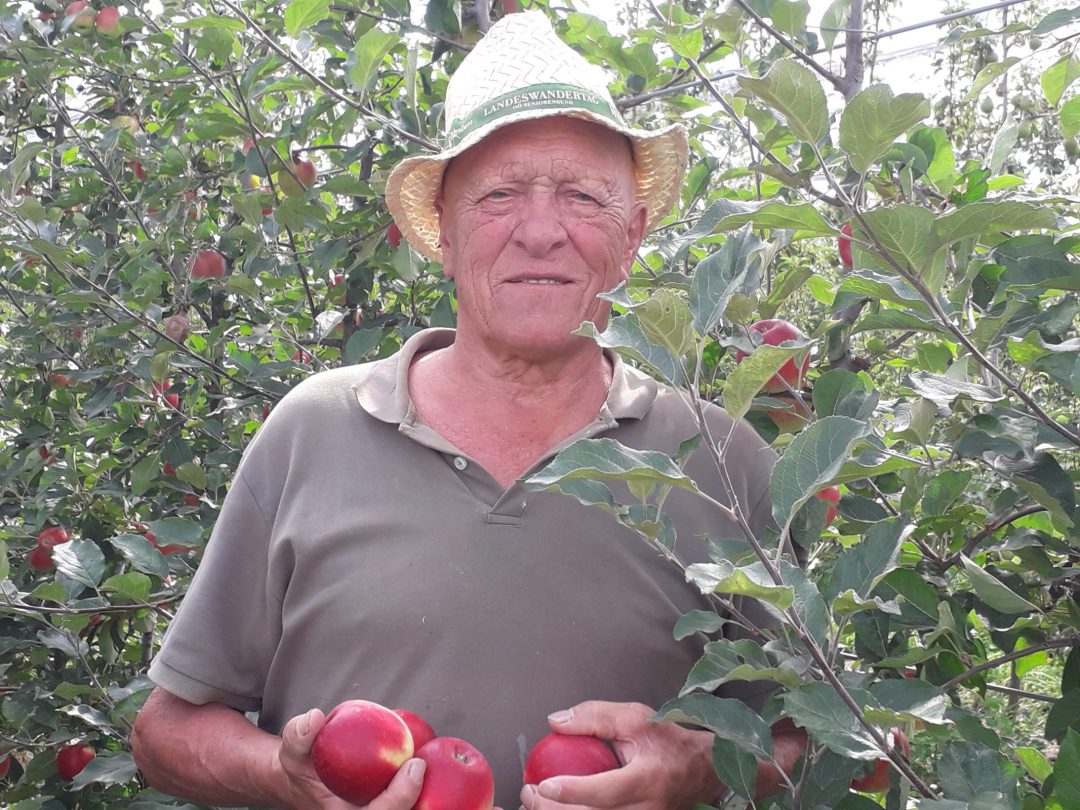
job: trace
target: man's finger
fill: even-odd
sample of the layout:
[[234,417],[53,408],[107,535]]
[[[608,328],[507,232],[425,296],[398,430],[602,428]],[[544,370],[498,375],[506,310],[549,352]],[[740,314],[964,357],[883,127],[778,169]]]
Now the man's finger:
[[416,757],[405,762],[395,775],[386,790],[375,799],[367,806],[367,810],[409,810],[414,806],[422,788],[423,778],[426,768],[426,762]]
[[283,761],[294,762],[308,757],[315,738],[325,723],[325,715],[318,709],[313,709],[306,713],[295,717],[287,723],[282,732],[282,740],[281,757]]
[[641,728],[655,712],[649,707],[643,704],[600,701],[586,701],[566,710],[554,713],[548,717],[550,727],[556,732],[570,734],[588,734],[609,740],[621,739]]
[[[542,799],[558,802],[561,810],[563,805],[601,808],[612,807],[621,807],[631,804],[641,797],[642,791],[639,782],[642,777],[632,765],[591,776],[567,776],[553,777],[543,781],[537,788],[537,795]],[[540,801],[539,807],[546,806]]]

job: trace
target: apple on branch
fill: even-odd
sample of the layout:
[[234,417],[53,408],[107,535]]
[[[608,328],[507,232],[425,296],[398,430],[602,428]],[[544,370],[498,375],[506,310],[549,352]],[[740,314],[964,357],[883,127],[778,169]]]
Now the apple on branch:
[[[800,389],[810,364],[810,356],[808,351],[803,353],[800,362],[796,364],[797,357],[790,358],[762,387],[762,392],[771,394],[786,392],[790,387],[793,391]],[[788,341],[805,339],[805,335],[794,325],[782,319],[767,319],[750,324],[749,331],[760,335],[760,344],[777,346]],[[736,363],[740,363],[749,355],[741,350],[737,350],[735,357]]]
[[[883,792],[889,789],[889,760],[882,758],[875,761],[873,769],[870,773],[851,782],[852,789],[861,792],[872,793]],[[890,750],[900,752],[906,761],[910,756],[910,744],[904,732],[899,727],[892,727],[885,737]]]
[[85,743],[68,745],[61,748],[56,755],[56,762],[57,772],[61,779],[71,780],[85,768],[96,756],[94,749]]
[[841,235],[838,239],[838,251],[843,267],[850,270],[853,266],[852,242],[851,240],[852,232],[852,227],[850,223],[845,223],[841,229]]
[[87,31],[93,27],[97,16],[95,10],[84,0],[75,0],[75,2],[70,3],[65,10],[65,19],[71,19],[70,28],[74,30],[83,31]]
[[816,492],[814,496],[828,504],[826,513],[825,526],[831,525],[837,515],[837,509],[840,499],[840,491],[838,486],[833,485]]
[[200,279],[205,278],[220,278],[225,275],[226,265],[224,257],[217,250],[207,249],[196,253],[190,261],[190,274],[192,278]]
[[108,6],[98,11],[96,22],[98,34],[108,38],[117,38],[120,34],[119,27],[120,15],[117,7]]
[[278,183],[283,193],[289,196],[295,196],[303,194],[305,190],[315,184],[317,177],[317,170],[313,162],[309,160],[300,160],[294,162],[291,167],[291,172],[283,167],[278,173]]

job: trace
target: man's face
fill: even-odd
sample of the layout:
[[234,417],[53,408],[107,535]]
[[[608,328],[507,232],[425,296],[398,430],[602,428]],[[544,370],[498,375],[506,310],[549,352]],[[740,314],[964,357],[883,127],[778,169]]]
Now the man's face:
[[630,145],[624,137],[600,125],[563,116],[512,124],[500,129],[453,160],[447,168],[438,202],[445,273],[456,281],[459,327],[463,334],[479,338],[491,350],[534,359],[548,359],[580,347],[585,339],[570,334],[586,319],[604,327],[610,305],[595,297],[626,279],[645,226],[646,208],[634,200],[636,190]]

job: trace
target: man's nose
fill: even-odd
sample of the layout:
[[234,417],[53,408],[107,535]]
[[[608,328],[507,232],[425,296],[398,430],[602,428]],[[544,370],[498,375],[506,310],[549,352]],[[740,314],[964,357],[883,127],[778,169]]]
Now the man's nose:
[[514,233],[514,239],[530,256],[541,257],[566,244],[568,237],[556,195],[548,190],[531,192],[527,197],[521,213],[521,219]]

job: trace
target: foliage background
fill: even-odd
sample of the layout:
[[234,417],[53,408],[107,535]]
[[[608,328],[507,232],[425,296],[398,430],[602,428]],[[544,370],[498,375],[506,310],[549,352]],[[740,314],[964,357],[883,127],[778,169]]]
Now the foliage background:
[[[890,3],[838,0],[812,25],[805,0],[649,3],[625,11],[625,37],[594,17],[538,1],[570,44],[608,70],[624,113],[645,127],[676,118],[692,129],[692,166],[680,205],[644,248],[605,341],[671,381],[746,415],[786,456],[773,490],[779,518],[806,552],[807,569],[769,568],[769,538],[712,538],[716,565],[688,572],[689,588],[755,595],[779,610],[785,630],[768,644],[734,648],[719,639],[716,616],[685,616],[676,630],[714,639],[668,714],[714,728],[720,774],[745,794],[737,766],[763,744],[707,692],[731,675],[778,678],[785,688],[765,717],[789,716],[810,730],[815,752],[775,807],[1080,808],[1080,591],[1076,496],[1080,363],[1076,207],[1080,8],[1026,3],[941,24],[943,93],[929,100],[872,87],[877,41],[856,32],[889,28]],[[121,3],[121,37],[72,28],[61,3],[0,2],[0,499],[0,748],[12,754],[0,801],[14,808],[150,808],[182,805],[141,786],[125,743],[133,716],[151,686],[142,675],[192,575],[238,457],[274,402],[310,372],[387,355],[418,328],[454,323],[452,287],[405,245],[393,246],[381,193],[390,166],[435,141],[446,78],[491,19],[518,5],[432,1],[423,13],[405,0]],[[588,452],[618,463],[642,500],[619,512],[664,554],[663,493],[686,482],[660,461],[630,458],[618,448],[577,447],[534,483],[582,495],[582,480],[597,481]],[[796,398],[755,396],[763,379],[800,347],[758,351],[735,370],[732,348],[753,349],[747,323],[777,314],[801,326],[815,355],[809,382]],[[882,797],[851,793],[850,777],[880,754],[880,730],[895,724],[914,738],[913,768]],[[72,783],[57,778],[55,751],[72,741],[89,742],[99,755]],[[317,186],[296,197],[279,193],[279,171],[295,156],[319,165]],[[39,532],[59,525],[70,533],[45,571],[29,565]],[[224,279],[191,279],[190,257],[212,247],[229,261]],[[839,521],[829,527],[813,492],[831,482],[844,485]],[[855,267],[838,262],[834,241],[843,222],[854,225]],[[778,432],[770,414],[785,409],[809,424],[797,434]]]

